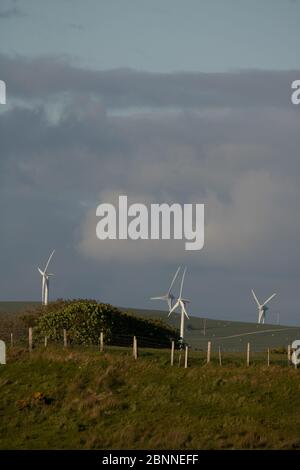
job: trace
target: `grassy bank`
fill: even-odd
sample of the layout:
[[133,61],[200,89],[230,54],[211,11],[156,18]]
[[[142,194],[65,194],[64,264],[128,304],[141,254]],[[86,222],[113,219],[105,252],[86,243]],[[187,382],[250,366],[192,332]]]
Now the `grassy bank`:
[[104,354],[88,349],[64,350],[56,348],[36,351],[31,356],[24,350],[15,348],[9,352],[8,365],[0,367],[0,449],[124,449],[129,448],[168,449],[289,448],[300,448],[300,414],[295,401],[300,385],[300,372],[288,367],[255,365],[246,369],[242,362],[221,367],[214,365],[206,366],[192,358],[190,369],[170,367],[168,352],[146,350],[136,363],[127,350],[113,350]]

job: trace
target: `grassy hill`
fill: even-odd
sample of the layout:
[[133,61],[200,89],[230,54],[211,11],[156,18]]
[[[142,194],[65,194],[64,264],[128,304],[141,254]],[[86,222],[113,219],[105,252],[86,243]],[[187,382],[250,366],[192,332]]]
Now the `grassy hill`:
[[[46,349],[37,343],[30,354],[26,341],[8,349],[7,365],[0,367],[0,449],[255,449],[300,449],[299,429],[300,415],[295,404],[295,392],[299,387],[299,370],[287,366],[287,354],[271,353],[270,367],[267,367],[266,347],[285,346],[300,333],[300,329],[275,325],[262,325],[206,319],[205,337],[203,331],[203,319],[193,317],[187,322],[186,338],[191,345],[188,368],[178,367],[180,352],[175,350],[175,365],[170,367],[170,350],[140,348],[138,360],[133,359],[131,347],[105,346],[104,354],[95,346],[74,346],[64,349],[60,343],[50,343]],[[29,305],[24,303],[2,303],[0,310],[0,337],[15,328],[14,333],[26,338],[26,330],[18,318]],[[130,309],[136,315],[167,320],[166,312]],[[245,367],[245,345],[251,339],[251,367]],[[213,345],[212,362],[206,365],[206,345],[210,338]],[[218,364],[217,344],[222,344],[222,366]],[[171,326],[178,326],[178,315],[168,320]]]
[[268,367],[256,364],[246,368],[238,358],[236,364],[219,366],[215,363],[207,366],[200,352],[191,353],[189,369],[170,367],[168,351],[143,350],[138,360],[134,361],[130,350],[111,349],[103,354],[95,349],[80,347],[68,350],[52,347],[45,350],[36,350],[31,354],[18,348],[9,349],[8,364],[0,367],[0,449],[230,449],[234,448],[281,449],[300,448],[299,428],[300,424],[300,414],[295,403],[295,392],[299,387],[299,372],[293,368],[273,365]]
[[40,304],[40,302],[30,301],[0,301],[0,315],[3,314],[16,314],[21,312],[28,308],[36,306]]
[[[289,326],[268,324],[260,325],[253,323],[210,319],[191,316],[189,321],[185,321],[186,328],[185,339],[193,349],[200,350],[206,349],[208,340],[212,342],[214,349],[220,345],[223,351],[233,352],[234,351],[245,351],[247,343],[251,342],[251,350],[256,351],[265,351],[269,346],[270,349],[285,347],[296,339],[300,339],[300,327],[293,327]],[[161,319],[173,327],[179,327],[180,319],[178,314],[172,315],[169,319],[165,311],[137,309],[130,309],[126,309],[139,316],[142,316]],[[204,330],[204,322],[205,324],[205,333]]]
[[[212,341],[213,348],[218,348],[219,344],[223,351],[234,352],[245,351],[247,342],[251,342],[251,351],[265,351],[268,347],[272,349],[286,347],[296,339],[300,339],[300,327],[267,324],[263,325],[258,325],[254,323],[221,320],[205,319],[205,335],[204,332],[204,318],[194,317],[190,316],[190,321],[186,321],[186,330],[185,339],[194,350],[206,350],[208,340]],[[17,335],[26,334],[23,326],[17,321],[18,317],[25,309],[39,304],[39,302],[0,302],[0,335],[5,333],[5,338],[8,338],[9,331],[12,330]],[[164,321],[173,327],[179,328],[179,314],[172,315],[168,320],[167,311],[125,308],[120,310],[129,311],[138,316],[160,319]]]

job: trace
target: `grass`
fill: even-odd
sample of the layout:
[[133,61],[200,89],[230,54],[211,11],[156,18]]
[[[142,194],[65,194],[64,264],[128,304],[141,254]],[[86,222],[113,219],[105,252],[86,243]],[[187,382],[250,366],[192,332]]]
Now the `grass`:
[[45,350],[36,348],[30,357],[26,349],[14,348],[9,350],[8,364],[0,367],[0,449],[273,449],[300,449],[300,413],[295,399],[300,388],[300,371],[286,365],[286,356],[275,355],[270,358],[278,363],[266,368],[264,356],[256,355],[252,367],[246,368],[244,356],[224,357],[224,366],[218,367],[215,356],[212,364],[206,366],[203,354],[194,352],[190,358],[190,367],[187,369],[169,366],[169,351],[149,350],[142,351],[138,361],[133,360],[130,349],[114,348],[102,354],[92,348],[74,348],[66,350],[53,346]]
[[[300,338],[300,326],[296,327],[270,324],[260,325],[254,323],[249,323],[233,321],[208,319],[205,320],[205,336],[203,331],[204,323],[204,318],[190,316],[190,320],[186,324],[185,339],[193,349],[202,350],[206,350],[208,341],[212,341],[216,348],[220,345],[223,351],[230,352],[241,352],[246,350],[247,343],[250,342],[252,351],[264,351],[268,348],[272,349],[279,348],[285,348],[296,339]],[[0,302],[0,338],[8,342],[10,341],[10,333],[13,333],[16,345],[28,337],[28,332],[21,318],[25,311],[39,304],[38,302]],[[178,314],[174,314],[169,318],[167,318],[167,312],[156,310],[134,309],[120,309],[127,310],[140,317],[163,320],[175,329],[179,327],[179,319]]]

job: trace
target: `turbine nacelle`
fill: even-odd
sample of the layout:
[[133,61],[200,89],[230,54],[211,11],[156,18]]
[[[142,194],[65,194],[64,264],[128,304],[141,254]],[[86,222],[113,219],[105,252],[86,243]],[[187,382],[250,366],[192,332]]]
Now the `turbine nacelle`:
[[264,323],[265,321],[265,315],[267,310],[269,310],[269,308],[266,304],[270,302],[276,295],[276,293],[272,294],[265,302],[261,303],[259,301],[253,289],[252,290],[252,294],[257,305],[258,309],[258,323]]
[[179,306],[181,311],[180,332],[180,336],[181,344],[183,343],[184,333],[184,322],[185,316],[188,320],[189,319],[188,312],[187,314],[186,308],[186,304],[189,303],[189,300],[182,297],[182,295],[184,280],[186,272],[186,266],[185,268],[182,277],[179,296],[176,302],[170,310],[168,317],[169,317]]
[[163,295],[154,297],[151,297],[151,300],[159,300],[166,301],[168,305],[168,308],[169,312],[172,308],[172,305],[173,301],[175,298],[173,294],[172,295],[171,290],[176,279],[181,268],[180,266],[179,266],[172,280],[171,284],[167,293]]
[[42,302],[43,306],[48,304],[49,290],[49,277],[55,275],[52,273],[48,273],[47,270],[51,260],[54,254],[55,250],[53,250],[49,257],[45,267],[44,270],[38,267],[38,270],[42,277]]
[[190,301],[185,299],[178,299],[177,301],[172,308],[169,313],[168,317],[179,307],[181,307],[181,309],[186,317],[188,318],[186,319],[190,319],[188,315],[185,307],[187,303],[190,303]]

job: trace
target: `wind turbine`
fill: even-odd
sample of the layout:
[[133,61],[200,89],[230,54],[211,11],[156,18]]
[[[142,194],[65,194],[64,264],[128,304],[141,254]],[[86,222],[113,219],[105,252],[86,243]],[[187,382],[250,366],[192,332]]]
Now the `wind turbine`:
[[48,305],[49,291],[49,277],[54,275],[55,274],[48,273],[47,270],[51,260],[54,254],[55,250],[53,250],[49,257],[45,267],[42,271],[39,267],[38,270],[42,277],[42,304],[44,305]]
[[186,304],[189,303],[189,300],[183,298],[182,295],[183,285],[186,272],[186,266],[185,268],[182,277],[179,296],[176,302],[170,311],[168,317],[179,307],[181,308],[181,312],[180,331],[180,338],[181,346],[182,346],[184,335],[184,324],[185,318],[186,316],[188,320],[190,318],[189,317],[186,310]]
[[265,322],[266,310],[267,312],[268,308],[266,305],[269,301],[275,297],[276,293],[272,294],[266,301],[261,304],[260,303],[253,289],[252,288],[252,293],[257,305],[258,309],[258,324],[264,324]]
[[181,266],[179,266],[173,278],[170,286],[168,292],[164,295],[156,297],[151,297],[151,300],[162,300],[167,302],[169,313],[172,308],[172,303],[174,299],[175,298],[171,292],[173,285],[176,279],[181,268]]

